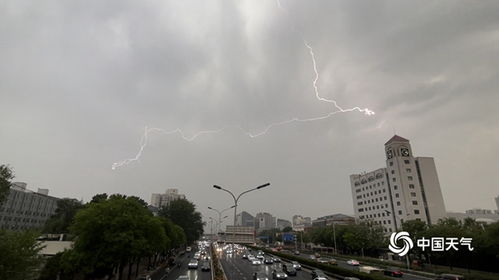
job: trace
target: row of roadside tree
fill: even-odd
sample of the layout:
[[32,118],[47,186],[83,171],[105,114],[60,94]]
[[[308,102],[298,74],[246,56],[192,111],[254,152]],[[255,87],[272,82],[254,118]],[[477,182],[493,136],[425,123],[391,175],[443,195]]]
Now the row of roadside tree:
[[[47,221],[44,228],[37,231],[21,232],[0,230],[0,279],[57,279],[129,279],[139,273],[141,269],[154,267],[170,258],[175,251],[198,239],[203,234],[203,224],[200,213],[196,211],[194,204],[184,199],[178,200],[159,210],[159,215],[154,216],[144,201],[138,197],[115,194],[108,196],[106,193],[95,195],[90,202],[84,204],[74,199],[62,199],[58,201],[56,213]],[[37,238],[41,233],[64,234],[74,241],[72,248],[64,251],[44,261],[39,255],[41,248]],[[13,176],[9,166],[0,165],[0,198],[6,198]]]

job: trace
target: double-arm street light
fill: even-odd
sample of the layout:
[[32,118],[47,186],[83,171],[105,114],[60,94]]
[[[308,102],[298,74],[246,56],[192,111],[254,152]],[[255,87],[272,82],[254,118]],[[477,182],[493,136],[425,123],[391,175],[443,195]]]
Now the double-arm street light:
[[218,226],[217,235],[220,231],[220,228],[222,220],[222,213],[235,207],[235,205],[234,205],[230,207],[222,210],[221,211],[217,209],[210,207],[207,208],[211,210],[212,210],[216,212],[217,212],[218,216]]
[[241,193],[236,197],[232,192],[220,186],[216,185],[212,186],[215,188],[224,191],[228,193],[233,197],[234,201],[234,221],[233,225],[236,226],[236,219],[238,202],[241,196],[249,192],[258,190],[266,187],[270,185],[270,183],[266,183],[255,188],[250,189]]

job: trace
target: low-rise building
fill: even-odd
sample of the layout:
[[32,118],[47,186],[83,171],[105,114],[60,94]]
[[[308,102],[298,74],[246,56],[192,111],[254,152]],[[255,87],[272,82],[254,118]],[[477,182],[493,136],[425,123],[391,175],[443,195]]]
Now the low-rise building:
[[36,192],[27,189],[27,184],[23,182],[16,182],[12,184],[6,200],[0,206],[0,229],[6,229],[19,231],[42,228],[47,220],[54,214],[57,207],[57,202],[59,198],[48,196],[48,189],[40,189]]
[[290,221],[283,219],[277,219],[276,226],[279,230],[282,230],[287,227],[292,227],[292,225]]
[[225,238],[225,242],[230,243],[234,243],[251,244],[255,243],[255,229],[254,227],[232,226],[228,226],[230,225],[226,226]]
[[312,221],[312,226],[315,227],[324,227],[334,225],[332,224],[338,225],[342,225],[355,224],[355,218],[347,215],[341,214],[334,214],[332,215],[331,215],[320,217]]

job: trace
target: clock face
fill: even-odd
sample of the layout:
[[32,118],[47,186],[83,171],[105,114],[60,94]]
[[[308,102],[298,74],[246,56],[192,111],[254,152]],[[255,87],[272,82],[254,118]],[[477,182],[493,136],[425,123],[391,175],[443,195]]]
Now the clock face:
[[391,150],[387,150],[386,155],[387,153],[387,158],[390,159],[393,157],[393,151]]
[[406,148],[402,148],[401,151],[401,155],[407,157],[409,156],[409,149]]

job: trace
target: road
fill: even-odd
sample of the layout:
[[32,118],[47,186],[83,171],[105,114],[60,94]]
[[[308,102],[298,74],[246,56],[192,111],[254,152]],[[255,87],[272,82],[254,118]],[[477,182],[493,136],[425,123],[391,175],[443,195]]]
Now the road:
[[[261,264],[263,265],[252,265],[247,259],[243,259],[242,256],[244,252],[241,251],[234,254],[232,253],[229,254],[224,251],[222,251],[220,256],[221,262],[228,280],[252,280],[253,275],[255,272],[262,273],[266,274],[270,280],[272,277],[272,273],[273,269],[281,268],[281,263],[275,263],[271,265]],[[298,271],[297,276],[290,276],[289,279],[298,280],[311,280],[311,275],[309,270],[303,269],[304,270]]]
[[176,266],[169,271],[169,274],[165,271],[160,271],[162,272],[156,274],[151,280],[175,280],[181,275],[188,275],[190,280],[212,280],[211,275],[211,271],[201,271],[201,261],[198,269],[188,269],[187,266],[190,260],[194,255],[195,250],[189,253],[185,253],[185,254],[176,258],[176,262],[180,262],[182,266],[178,267]]
[[[407,273],[405,273],[402,278],[402,279],[411,280],[423,280],[434,279],[418,275]],[[348,264],[347,265],[347,261],[341,260],[337,260],[338,266],[346,269],[359,271],[359,267],[357,266],[352,266]],[[310,255],[303,255],[303,254],[299,256],[299,257],[311,259],[314,257]],[[391,279],[401,279],[396,277],[384,276]],[[291,254],[290,252],[281,252],[284,253],[292,255]],[[375,267],[377,266],[375,265],[371,265]]]

